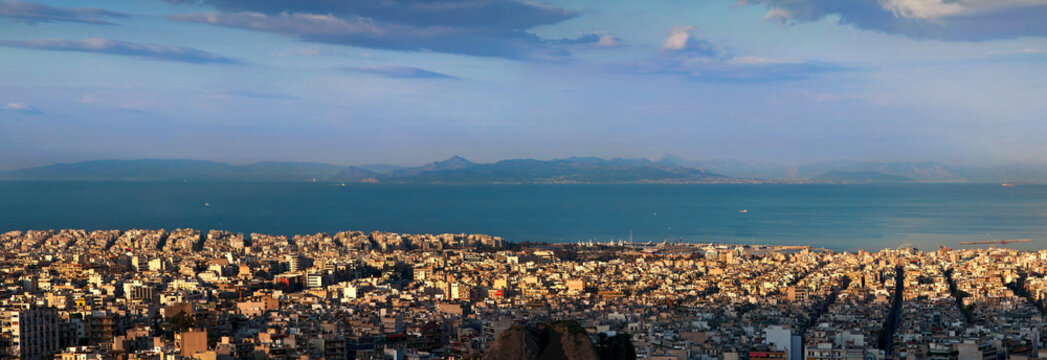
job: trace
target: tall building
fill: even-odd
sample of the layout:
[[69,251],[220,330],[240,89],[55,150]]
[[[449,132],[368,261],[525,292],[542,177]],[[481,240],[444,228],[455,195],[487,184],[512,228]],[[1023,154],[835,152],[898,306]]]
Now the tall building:
[[190,357],[195,354],[199,353],[206,352],[208,347],[206,330],[191,330],[185,331],[175,334],[175,346],[180,349],[180,354],[184,357]]
[[155,290],[153,287],[144,285],[132,285],[127,288],[125,295],[129,300],[133,300],[147,302],[153,302],[157,298]]
[[958,353],[957,359],[961,360],[989,360],[998,358],[998,352],[992,342],[982,342],[971,339],[966,339],[961,343],[954,345]]
[[[106,311],[92,311],[91,315],[87,317],[85,326],[86,330],[86,334],[90,343],[98,343],[112,340],[119,332],[119,327],[117,323],[117,316]],[[100,303],[103,301],[98,301],[95,303]]]
[[30,307],[28,308],[9,312],[11,340],[10,353],[21,359],[31,360],[50,359],[59,349],[59,326],[57,309],[49,308]]
[[298,272],[303,271],[311,267],[313,262],[310,258],[296,254],[296,255],[287,255],[288,270],[291,272]]
[[779,350],[783,350],[787,355],[787,360],[798,360],[802,359],[802,346],[799,335],[792,334],[792,329],[777,325],[773,325],[765,328],[765,335],[766,343],[774,346]]
[[324,273],[309,273],[307,276],[307,287],[312,288],[321,288],[325,286],[324,279]]

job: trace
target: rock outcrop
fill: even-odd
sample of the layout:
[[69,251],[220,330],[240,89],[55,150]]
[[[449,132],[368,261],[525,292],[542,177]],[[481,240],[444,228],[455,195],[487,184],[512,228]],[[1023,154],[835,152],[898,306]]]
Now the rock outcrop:
[[548,359],[589,360],[599,360],[598,355],[586,331],[576,321],[559,321],[531,327],[515,326],[504,331],[488,351],[484,358],[488,360],[544,360]]

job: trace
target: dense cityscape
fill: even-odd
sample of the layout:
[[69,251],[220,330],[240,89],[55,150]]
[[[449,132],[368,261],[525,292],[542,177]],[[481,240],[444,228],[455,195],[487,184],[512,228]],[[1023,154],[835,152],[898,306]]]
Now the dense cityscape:
[[458,234],[425,235],[348,231],[332,234],[285,236],[176,229],[87,231],[81,230],[13,231],[0,236],[3,255],[3,325],[0,346],[4,358],[39,359],[312,359],[553,358],[596,359],[619,358],[680,359],[1045,359],[1043,299],[1047,293],[1047,251],[1021,251],[1002,248],[921,251],[913,248],[842,252],[807,247],[709,244],[547,244],[509,243],[495,236]]
[[1047,360],[1047,31],[1047,0],[106,0],[0,0],[0,360],[433,360]]

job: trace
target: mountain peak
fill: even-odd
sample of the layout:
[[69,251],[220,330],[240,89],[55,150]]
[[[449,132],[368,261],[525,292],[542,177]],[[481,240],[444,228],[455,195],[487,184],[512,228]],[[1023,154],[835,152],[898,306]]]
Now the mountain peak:
[[439,167],[460,166],[464,166],[473,165],[473,163],[466,159],[458,155],[455,155],[445,160],[434,162],[434,166],[435,165]]
[[423,172],[432,171],[455,170],[474,166],[475,164],[460,156],[456,155],[442,161],[437,161],[421,166],[400,169],[390,172],[394,175],[407,176],[415,175]]
[[691,162],[687,160],[677,156],[668,153],[664,153],[656,162],[656,163],[669,166],[684,166],[691,165]]

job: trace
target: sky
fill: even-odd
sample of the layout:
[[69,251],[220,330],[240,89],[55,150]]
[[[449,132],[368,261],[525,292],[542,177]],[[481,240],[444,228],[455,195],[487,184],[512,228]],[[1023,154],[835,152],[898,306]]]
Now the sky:
[[548,159],[573,156],[656,157],[667,153],[694,160],[726,158],[796,163],[836,159],[926,161],[979,165],[1013,162],[1047,162],[1047,0],[547,0],[543,2],[496,0],[98,0],[0,0],[0,170],[96,159],[182,158],[214,160],[238,164],[262,161],[311,161],[344,165],[378,163],[414,165],[459,155],[480,163],[512,158]]

